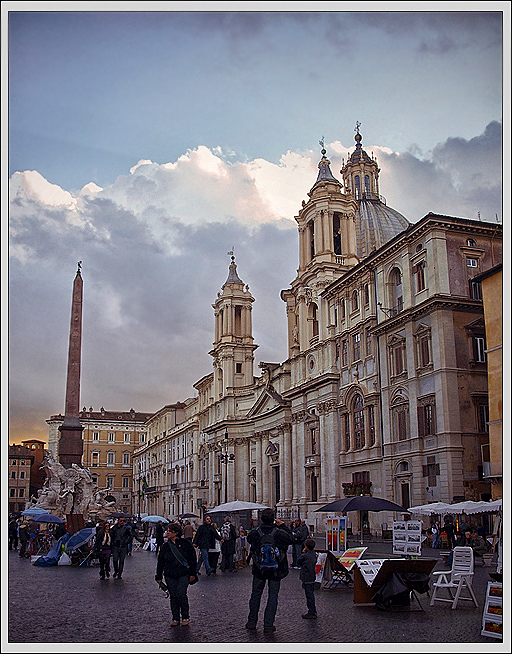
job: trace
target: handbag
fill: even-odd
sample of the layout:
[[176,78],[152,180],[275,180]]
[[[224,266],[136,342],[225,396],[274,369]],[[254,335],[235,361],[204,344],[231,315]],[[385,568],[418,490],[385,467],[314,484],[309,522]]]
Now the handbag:
[[[185,559],[181,554],[175,544],[169,541],[168,542],[169,548],[171,552],[178,562],[188,570],[191,568],[188,563]],[[188,582],[191,585],[197,583],[199,579],[197,575],[195,575],[194,580]]]

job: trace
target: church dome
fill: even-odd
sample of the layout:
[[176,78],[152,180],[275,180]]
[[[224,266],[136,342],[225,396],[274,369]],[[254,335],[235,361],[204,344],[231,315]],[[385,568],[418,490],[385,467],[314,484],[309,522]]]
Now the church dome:
[[358,201],[358,209],[355,216],[356,228],[356,238],[357,256],[362,259],[369,255],[373,250],[377,249],[389,241],[394,237],[409,227],[410,223],[404,216],[394,209],[386,205],[382,198],[376,199],[371,199],[363,198]]
[[343,176],[346,192],[350,194],[356,199],[358,207],[355,218],[356,236],[356,253],[360,260],[369,255],[373,250],[377,249],[410,226],[409,221],[401,214],[387,205],[385,199],[379,194],[379,168],[376,160],[372,154],[371,158],[362,147],[362,136],[359,131],[360,123],[357,123],[355,140],[356,144],[354,151],[343,166],[341,172]]

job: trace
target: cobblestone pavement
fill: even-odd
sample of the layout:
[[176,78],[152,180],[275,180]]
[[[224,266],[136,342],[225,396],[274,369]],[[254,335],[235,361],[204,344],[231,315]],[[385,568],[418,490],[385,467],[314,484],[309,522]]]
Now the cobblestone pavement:
[[[252,577],[249,567],[231,573],[218,573],[209,577],[201,574],[199,583],[188,588],[192,619],[188,626],[172,627],[168,600],[154,581],[156,558],[154,553],[140,550],[127,558],[122,580],[100,580],[97,566],[84,567],[66,566],[38,567],[11,550],[8,554],[9,571],[8,600],[8,635],[4,634],[2,651],[21,651],[20,643],[39,643],[38,651],[54,651],[55,647],[44,650],[43,645],[55,643],[211,643],[210,651],[220,643],[254,643],[278,647],[280,643],[394,643],[393,651],[400,651],[400,643],[478,643],[478,651],[510,651],[507,634],[504,644],[498,640],[481,635],[482,616],[489,573],[495,568],[477,566],[473,585],[480,607],[474,608],[471,602],[460,603],[455,611],[448,604],[438,603],[431,608],[427,594],[419,597],[422,610],[394,612],[380,611],[373,606],[353,605],[353,590],[346,587],[318,590],[316,594],[318,620],[304,620],[301,616],[306,609],[298,570],[293,569],[282,583],[276,620],[276,633],[263,634],[262,616],[266,595],[265,591],[257,631],[245,630]],[[391,543],[364,543],[369,546],[364,558],[393,558]],[[435,569],[445,569],[438,550],[423,549],[423,557],[439,559]],[[414,600],[410,608],[421,609]],[[317,548],[324,545],[317,538]],[[458,651],[468,649],[463,645]],[[447,651],[457,651],[454,646]],[[403,651],[411,651],[408,645]]]

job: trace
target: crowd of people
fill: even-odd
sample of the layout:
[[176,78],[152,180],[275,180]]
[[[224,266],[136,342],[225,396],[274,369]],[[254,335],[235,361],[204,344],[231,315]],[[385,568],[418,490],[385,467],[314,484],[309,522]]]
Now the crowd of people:
[[235,572],[238,566],[252,565],[252,583],[246,629],[256,630],[264,588],[268,589],[267,601],[263,614],[263,629],[267,634],[275,631],[275,619],[281,582],[289,573],[287,552],[291,547],[293,567],[300,569],[300,578],[304,589],[307,611],[302,617],[309,619],[317,618],[315,599],[316,561],[315,542],[309,536],[309,531],[304,522],[297,518],[289,527],[276,517],[271,509],[261,511],[260,525],[247,531],[241,526],[238,530],[233,524],[227,515],[219,529],[208,514],[196,529],[190,523],[172,522],[166,526],[166,539],[158,547],[155,580],[169,595],[172,618],[171,626],[187,626],[190,621],[190,610],[187,592],[190,585],[196,583],[202,566],[207,576],[216,574],[220,555],[222,555],[220,570],[225,573]]
[[[462,546],[471,547],[473,551],[475,559],[482,559],[483,555],[490,549],[486,538],[487,534],[483,524],[473,525],[468,525],[463,519],[458,525],[458,529],[451,516],[446,516],[442,527],[439,520],[434,519],[429,530],[432,537],[432,548],[441,548],[443,545],[443,536],[445,536],[447,548],[453,551],[453,547]],[[452,556],[452,552],[447,559],[447,564],[451,566]]]

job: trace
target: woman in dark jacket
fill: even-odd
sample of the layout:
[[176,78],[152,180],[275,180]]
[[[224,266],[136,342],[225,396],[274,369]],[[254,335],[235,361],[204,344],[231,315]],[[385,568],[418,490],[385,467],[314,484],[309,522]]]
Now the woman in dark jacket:
[[197,563],[195,550],[190,541],[182,538],[182,527],[177,523],[170,523],[167,527],[167,541],[161,547],[159,552],[155,580],[160,584],[164,578],[169,592],[172,617],[171,626],[179,626],[181,617],[181,625],[188,625],[190,620],[189,605],[187,593],[189,584],[196,581],[196,567]]
[[104,528],[97,531],[93,549],[98,556],[100,564],[100,579],[104,579],[110,577],[110,569],[111,543],[110,525],[107,521],[103,527]]

